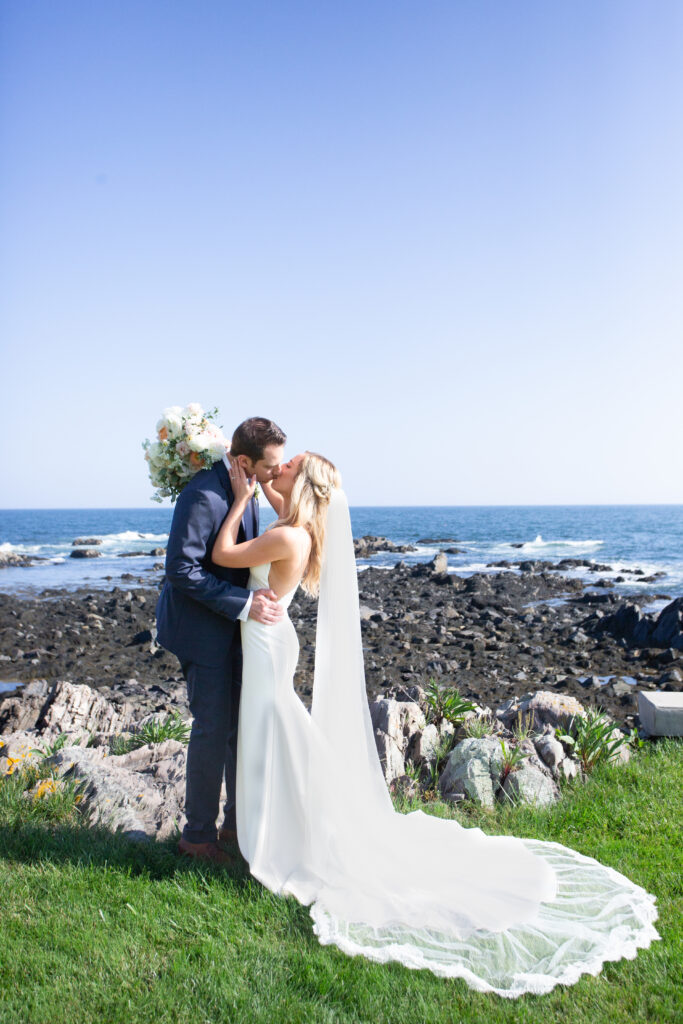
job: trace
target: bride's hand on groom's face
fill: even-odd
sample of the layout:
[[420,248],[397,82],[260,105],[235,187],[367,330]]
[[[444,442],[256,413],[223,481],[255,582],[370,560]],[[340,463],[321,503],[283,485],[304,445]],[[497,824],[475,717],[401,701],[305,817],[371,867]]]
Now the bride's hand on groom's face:
[[237,459],[230,459],[230,468],[229,475],[235,501],[249,501],[253,496],[256,485],[256,476],[248,478],[244,469]]

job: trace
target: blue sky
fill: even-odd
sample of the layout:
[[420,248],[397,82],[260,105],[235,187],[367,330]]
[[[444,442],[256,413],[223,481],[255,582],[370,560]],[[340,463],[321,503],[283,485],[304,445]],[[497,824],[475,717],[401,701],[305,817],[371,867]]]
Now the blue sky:
[[490,0],[236,3],[229,0],[84,2],[5,0],[0,10],[0,293],[3,507],[145,506],[150,492],[140,446],[166,404],[218,404],[226,431],[248,415],[270,415],[290,434],[289,454],[311,447],[338,462],[352,504],[654,503],[683,501],[681,464],[683,343],[683,4],[658,0],[560,3]]

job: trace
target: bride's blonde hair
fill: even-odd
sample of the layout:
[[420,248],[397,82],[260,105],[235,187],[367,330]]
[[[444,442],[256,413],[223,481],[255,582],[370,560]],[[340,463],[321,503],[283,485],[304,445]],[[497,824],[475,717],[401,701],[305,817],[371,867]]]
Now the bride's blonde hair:
[[341,487],[341,475],[333,464],[323,456],[312,452],[306,452],[297,472],[290,497],[289,514],[278,524],[282,526],[300,526],[306,529],[311,539],[311,550],[301,583],[302,589],[313,596],[318,595],[328,507],[333,489]]

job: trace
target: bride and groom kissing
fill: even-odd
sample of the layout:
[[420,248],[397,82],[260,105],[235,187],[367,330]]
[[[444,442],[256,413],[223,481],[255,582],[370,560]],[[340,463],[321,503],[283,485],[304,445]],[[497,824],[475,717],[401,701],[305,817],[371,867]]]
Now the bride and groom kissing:
[[[293,526],[287,520],[295,477],[315,496],[313,506],[319,505],[324,489],[338,480],[335,469],[326,459],[306,453],[283,463],[286,435],[272,420],[254,416],[238,426],[231,439],[230,455],[197,475],[185,487],[177,503],[168,542],[165,584],[157,606],[158,641],[178,657],[188,688],[188,697],[193,723],[188,750],[185,811],[187,820],[178,848],[184,854],[226,865],[235,861],[229,850],[237,841],[236,806],[237,741],[242,674],[242,648],[240,623],[251,620],[264,626],[280,624],[285,613],[280,598],[299,583],[305,563],[313,562],[302,575],[320,573],[320,512],[298,494]],[[280,517],[278,530],[259,536],[259,504],[253,493],[258,483]],[[260,588],[248,589],[250,565],[272,562],[269,579]],[[223,823],[217,836],[216,828],[223,775],[226,788]]]
[[[285,435],[271,420],[257,417],[242,422],[233,435],[229,456],[192,477],[179,496],[168,541],[165,584],[157,606],[158,640],[180,659],[193,720],[187,759],[185,826],[178,848],[184,854],[216,863],[234,863],[236,843],[253,876],[273,892],[292,896],[308,907],[318,941],[379,962],[395,961],[445,977],[461,977],[473,988],[513,998],[527,992],[541,994],[600,971],[603,961],[631,957],[657,937],[654,898],[620,873],[557,843],[493,835],[418,811],[395,813],[380,767],[365,689],[356,569],[349,511],[337,469],[325,458],[308,451],[283,462]],[[300,648],[287,609],[299,585],[318,600],[313,700],[309,714],[292,686]],[[259,536],[258,483],[279,518]],[[220,832],[216,828],[223,775],[227,792]]]

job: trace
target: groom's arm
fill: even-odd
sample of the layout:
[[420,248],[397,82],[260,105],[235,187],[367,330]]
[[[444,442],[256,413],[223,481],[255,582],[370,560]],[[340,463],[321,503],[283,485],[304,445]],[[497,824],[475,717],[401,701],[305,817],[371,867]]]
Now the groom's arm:
[[214,515],[209,494],[194,490],[190,492],[184,491],[179,497],[169,538],[166,561],[166,578],[175,587],[215,612],[234,621],[243,616],[251,593],[248,589],[240,587],[220,579],[205,569],[202,560],[207,556],[207,545],[211,537],[214,520]]

